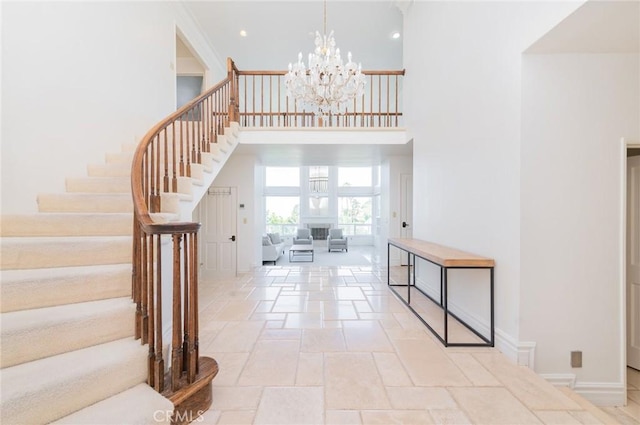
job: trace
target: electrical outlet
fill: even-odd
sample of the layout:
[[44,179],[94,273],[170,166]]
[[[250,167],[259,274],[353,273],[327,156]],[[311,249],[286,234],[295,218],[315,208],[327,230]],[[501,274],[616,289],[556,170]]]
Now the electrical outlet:
[[571,354],[571,367],[574,368],[581,368],[582,366],[582,351],[572,351]]

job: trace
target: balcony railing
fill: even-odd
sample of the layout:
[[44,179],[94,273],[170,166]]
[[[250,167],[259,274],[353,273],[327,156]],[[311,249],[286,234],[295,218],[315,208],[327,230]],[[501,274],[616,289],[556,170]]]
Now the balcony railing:
[[402,96],[402,80],[405,70],[398,71],[362,71],[367,77],[364,94],[348,105],[344,114],[327,116],[320,120],[312,113],[298,106],[294,100],[286,95],[284,80],[286,71],[238,71],[238,92],[239,120],[241,127],[316,127],[320,126],[333,127],[399,127],[403,125],[401,108]]

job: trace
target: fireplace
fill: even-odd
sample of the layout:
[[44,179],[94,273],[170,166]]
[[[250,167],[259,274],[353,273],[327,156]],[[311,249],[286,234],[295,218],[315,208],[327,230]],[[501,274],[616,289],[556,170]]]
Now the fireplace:
[[310,230],[310,232],[314,240],[326,240],[328,236],[331,225],[329,224],[308,224],[307,226]]

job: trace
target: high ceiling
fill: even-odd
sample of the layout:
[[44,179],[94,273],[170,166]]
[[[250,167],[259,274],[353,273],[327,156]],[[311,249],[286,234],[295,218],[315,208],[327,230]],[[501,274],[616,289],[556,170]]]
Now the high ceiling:
[[[240,70],[285,70],[289,63],[297,60],[298,53],[302,52],[305,63],[308,54],[313,51],[315,30],[323,32],[323,2],[319,0],[277,1],[260,1],[225,0],[221,1],[189,1],[185,2],[216,52],[220,58],[231,57]],[[327,32],[334,31],[336,42],[345,61],[348,51],[352,52],[354,61],[360,62],[364,70],[395,70],[403,68],[402,53],[402,14],[392,0],[354,1],[343,1],[329,0],[327,4]],[[244,144],[237,147],[238,154],[255,154],[265,165],[316,165],[320,164],[348,166],[379,163],[384,157],[391,155],[412,155],[412,145],[334,145],[328,150],[324,144],[308,145],[260,145]],[[400,37],[395,39],[390,36],[395,32],[400,32]],[[241,30],[246,31],[246,38],[240,35]],[[183,46],[178,46],[180,51],[185,52]]]
[[[288,64],[297,60],[298,53],[302,52],[304,60],[314,47],[314,35],[316,30],[323,32],[323,2],[319,0],[273,1],[218,0],[214,1],[185,1],[188,7],[208,38],[211,45],[222,59],[231,56],[240,70],[285,70]],[[348,51],[352,52],[354,61],[362,63],[363,70],[402,69],[402,35],[397,39],[392,39],[391,34],[396,31],[402,33],[402,14],[391,0],[347,1],[328,0],[327,5],[327,32],[333,30],[337,44],[345,60]],[[241,30],[247,31],[246,38],[240,35]]]

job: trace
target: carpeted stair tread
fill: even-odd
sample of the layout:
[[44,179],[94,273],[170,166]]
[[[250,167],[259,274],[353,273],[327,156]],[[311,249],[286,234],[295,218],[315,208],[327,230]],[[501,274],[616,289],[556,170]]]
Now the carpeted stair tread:
[[56,193],[52,194],[38,194],[38,207],[40,212],[106,212],[110,213],[133,212],[133,202],[131,194],[125,193],[106,194],[102,193]]
[[108,164],[126,164],[131,165],[133,160],[134,152],[112,152],[105,155],[105,162]]
[[83,237],[18,237],[2,238],[2,243],[0,247],[0,268],[4,270],[59,267],[107,264],[117,264],[130,262],[132,257],[132,244],[130,236],[87,236]]
[[0,277],[0,291],[1,311],[6,312],[68,304],[112,298],[127,297],[131,296],[131,263],[124,264],[83,266],[17,270],[2,270]]
[[139,384],[118,394],[76,412],[52,423],[63,425],[87,425],[91,424],[100,425],[147,425],[170,424],[170,415],[173,410],[173,404],[167,399],[146,384]]
[[5,237],[20,236],[81,236],[132,235],[132,213],[34,213],[36,214],[12,215],[2,215],[2,221],[1,236]]
[[0,366],[4,368],[73,350],[79,349],[134,335],[134,323],[135,305],[129,297],[110,299],[5,313],[2,316],[2,327],[0,332],[1,350]]
[[147,362],[148,348],[132,338],[126,338],[18,365],[0,370],[0,376],[2,383],[2,398],[0,420],[4,424],[47,423],[68,415],[83,408],[121,392],[145,381],[147,376]]
[[65,186],[67,192],[76,193],[131,193],[131,177],[91,177],[67,178]]
[[87,166],[87,172],[88,176],[95,177],[130,177],[131,171],[131,164],[91,164]]

